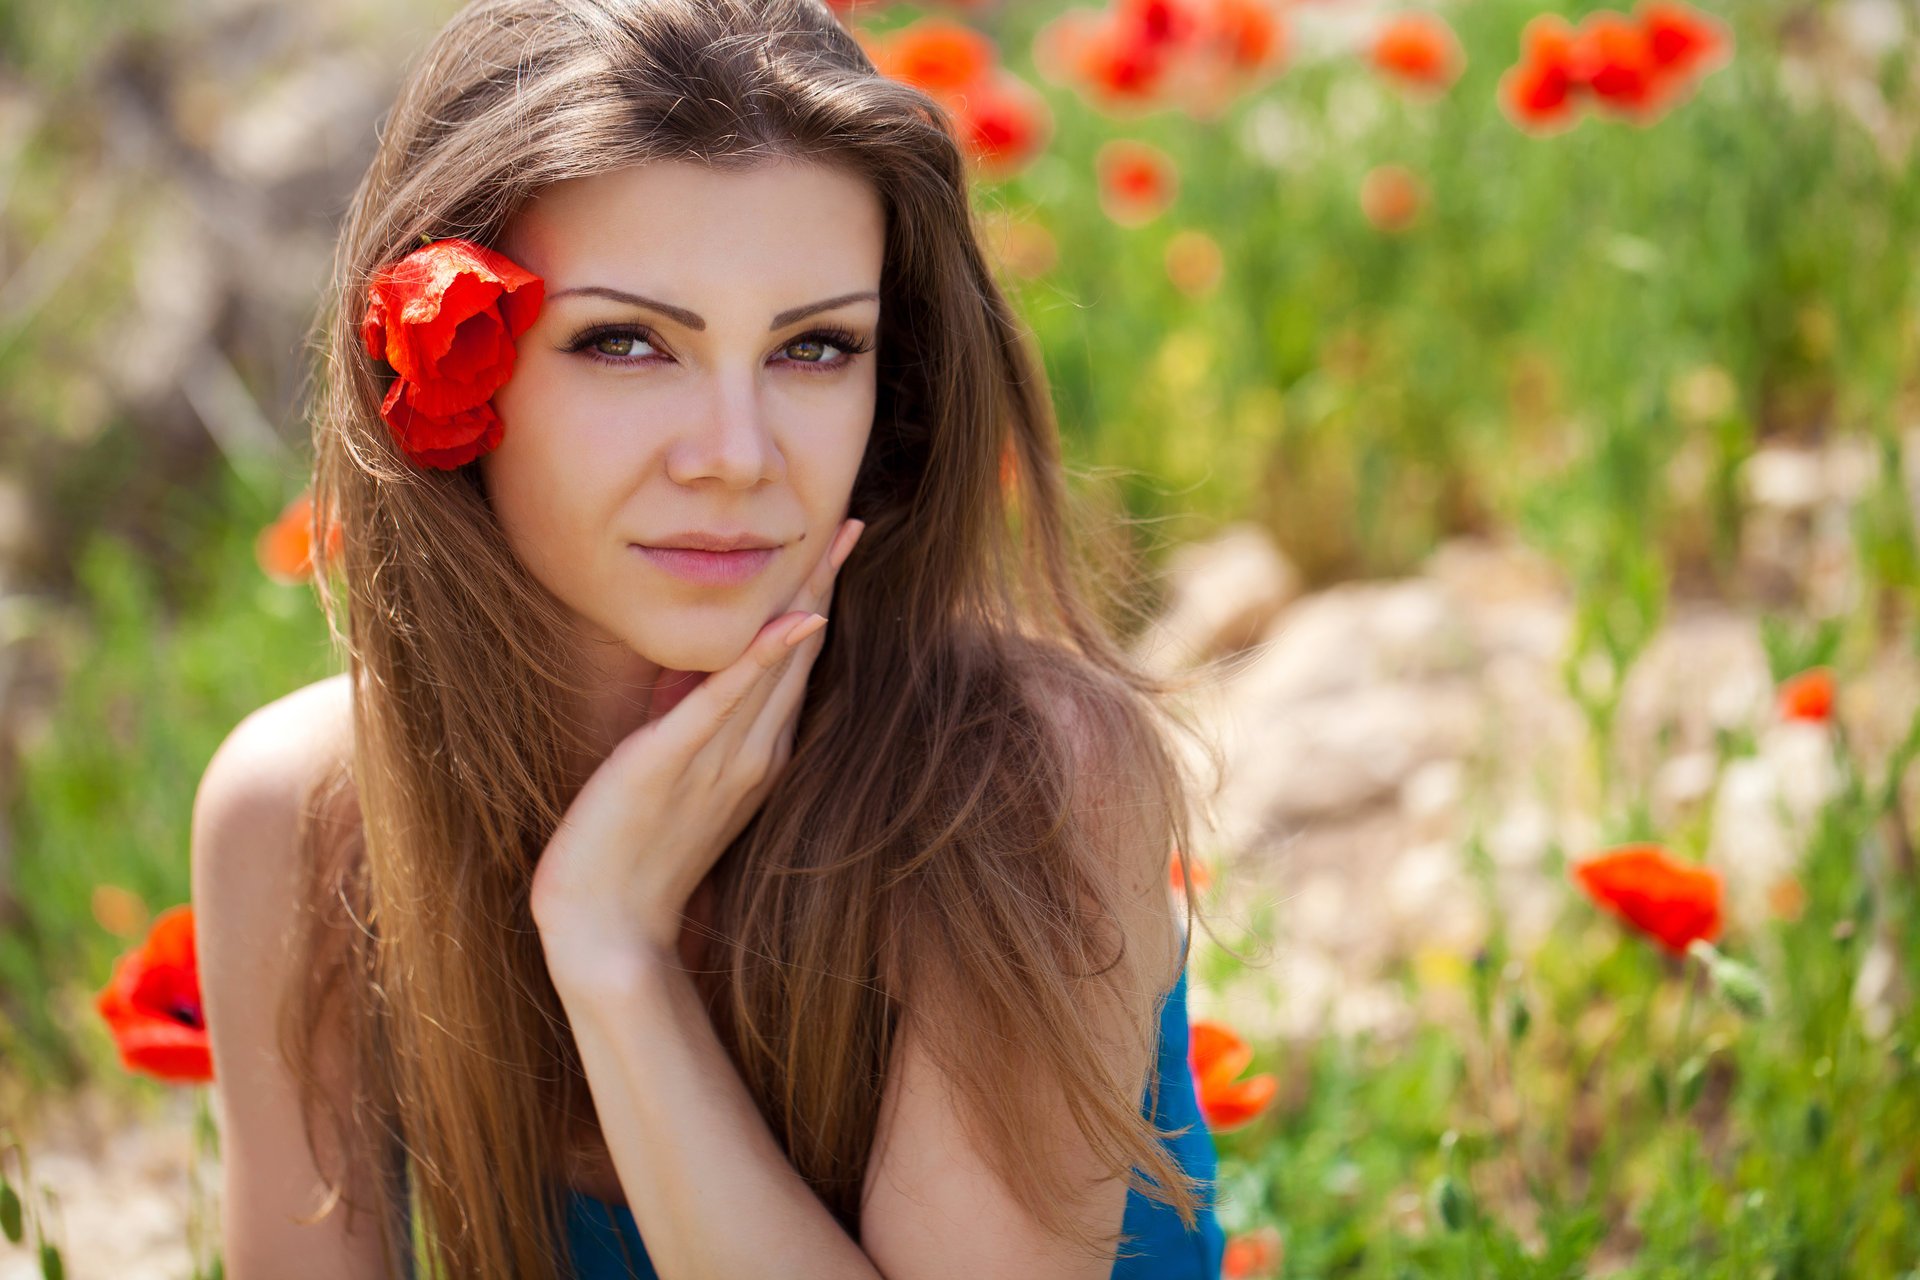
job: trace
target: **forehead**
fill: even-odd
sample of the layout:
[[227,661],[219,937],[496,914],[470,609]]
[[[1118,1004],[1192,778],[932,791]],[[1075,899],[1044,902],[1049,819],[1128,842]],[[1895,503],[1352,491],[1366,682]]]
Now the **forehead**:
[[719,170],[694,161],[658,161],[556,183],[541,189],[515,216],[502,235],[502,251],[547,280],[550,290],[593,284],[666,287],[725,284],[762,289],[873,286],[880,280],[886,220],[878,194],[864,178],[826,165],[781,159],[743,170]]

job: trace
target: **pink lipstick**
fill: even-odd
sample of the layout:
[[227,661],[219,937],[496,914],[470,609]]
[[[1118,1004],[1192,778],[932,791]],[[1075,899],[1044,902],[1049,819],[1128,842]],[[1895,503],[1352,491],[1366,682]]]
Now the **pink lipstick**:
[[685,547],[655,547],[638,544],[628,544],[657,567],[683,580],[703,585],[716,586],[738,585],[750,579],[772,561],[779,547],[753,547],[722,551],[703,550]]

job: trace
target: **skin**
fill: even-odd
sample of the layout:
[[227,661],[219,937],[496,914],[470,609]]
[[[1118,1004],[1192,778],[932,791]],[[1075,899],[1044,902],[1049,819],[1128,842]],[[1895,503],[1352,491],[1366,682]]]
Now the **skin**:
[[[549,280],[549,298],[579,284],[609,283],[704,312],[706,329],[658,320],[671,362],[614,370],[561,350],[578,325],[618,316],[604,300],[556,299],[522,342],[528,354],[495,407],[506,421],[503,445],[484,459],[500,518],[532,571],[598,635],[604,695],[598,707],[615,742],[563,815],[533,874],[529,903],[551,978],[573,1029],[620,1197],[629,1205],[659,1275],[679,1277],[777,1274],[867,1280],[934,1280],[992,1274],[1014,1280],[1105,1280],[1112,1262],[1073,1253],[1041,1232],[973,1150],[928,1049],[909,1033],[895,1049],[868,1174],[859,1239],[849,1234],[788,1161],[718,1039],[686,955],[684,926],[698,887],[785,770],[808,672],[825,630],[834,581],[861,532],[844,510],[873,419],[875,384],[871,352],[834,374],[791,367],[782,349],[823,317],[767,332],[779,310],[877,287],[884,241],[881,206],[858,181],[795,165],[724,175],[675,165],[611,174],[554,192],[532,210],[505,251]],[[734,588],[691,587],[643,563],[625,544],[681,528],[738,524],[790,540],[761,577]],[[1095,1010],[1122,1077],[1145,1083],[1150,1013],[1144,1000]],[[1151,919],[1166,922],[1165,851],[1143,827],[1135,848],[1114,850]],[[1059,1133],[1034,1136],[1079,1183],[1098,1173],[1061,1106]],[[1125,1184],[1112,1179],[1084,1210],[1089,1224],[1111,1231],[1122,1221]],[[647,705],[645,690],[684,671],[711,672],[689,690],[676,683]],[[853,316],[871,334],[878,303],[869,297],[830,314]]]
[[[777,159],[748,171],[724,172],[691,162],[656,162],[548,186],[504,229],[499,249],[546,281],[546,300],[534,325],[518,339],[514,373],[492,402],[504,425],[503,443],[479,460],[485,487],[510,544],[531,573],[577,617],[596,691],[591,726],[607,748],[683,699],[703,678],[743,658],[760,627],[792,607],[844,523],[850,489],[870,435],[876,398],[876,357],[803,337],[824,325],[845,328],[871,348],[880,316],[877,296],[859,298],[768,330],[779,312],[879,289],[886,217],[878,195],[863,179],[825,166]],[[782,541],[772,563],[743,585],[700,585],[670,575],[629,546],[685,530],[746,530]],[[568,291],[593,286],[620,290],[697,313],[704,329],[651,307]],[[580,352],[565,350],[582,330],[595,325],[630,325],[648,332],[599,336]]]

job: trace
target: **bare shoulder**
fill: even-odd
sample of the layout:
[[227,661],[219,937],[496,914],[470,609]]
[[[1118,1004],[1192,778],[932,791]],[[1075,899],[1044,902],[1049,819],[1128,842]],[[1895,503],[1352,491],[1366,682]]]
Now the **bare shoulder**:
[[230,731],[208,764],[207,778],[223,786],[239,786],[250,792],[283,787],[301,787],[317,778],[341,752],[351,748],[351,678],[343,673],[316,681],[283,695],[249,713]]
[[[1125,944],[1126,964],[1111,966],[1077,989],[1071,1006],[1117,1081],[1128,1082],[1126,1104],[1142,1096],[1154,1067],[1159,996],[1175,982],[1179,934],[1165,877],[1170,833],[1159,762],[1130,692],[1067,656],[1029,650],[1019,665],[1021,714],[1039,724],[1065,758],[1067,819],[1112,891],[1104,895]],[[979,1093],[968,1107],[950,1071],[957,1055],[936,1050],[941,1030],[958,1024],[950,1019],[903,1018],[887,1070],[879,1118],[862,1188],[860,1243],[882,1272],[902,1280],[973,1276],[1102,1280],[1114,1271],[1112,1251],[1095,1257],[1044,1225],[1029,1196],[1006,1180],[976,1121]],[[1094,1240],[1122,1228],[1128,1190],[1082,1128],[1070,1093],[1083,1078],[1055,1067],[1057,1033],[1046,1044],[995,1043],[993,1055],[1011,1068],[1029,1108],[1020,1118],[1028,1167],[1046,1161],[1045,1182],[1059,1188],[1086,1186],[1091,1192],[1068,1210],[1077,1231]],[[920,985],[953,977],[949,966],[914,967],[904,1001],[909,1009],[948,1009],[945,993]]]
[[351,716],[348,676],[326,678],[286,694],[245,715],[227,734],[205,767],[193,802],[191,841],[194,902],[203,927],[247,926],[263,913],[284,923],[286,913],[294,908],[296,837],[303,808],[315,785],[350,746]]
[[1080,677],[1067,665],[1054,665],[1029,679],[1028,699],[1058,730],[1069,754],[1073,781],[1070,796],[1073,818],[1091,830],[1097,847],[1106,853],[1130,911],[1123,925],[1129,937],[1144,940],[1152,949],[1143,955],[1166,955],[1166,983],[1171,984],[1180,947],[1179,926],[1168,889],[1168,867],[1173,839],[1169,797],[1157,773],[1164,761],[1144,734],[1153,732],[1123,700],[1132,695]]
[[[377,1277],[387,1274],[375,1223],[363,1216],[351,1225],[338,1210],[313,1223],[302,1221],[327,1203],[326,1188],[308,1141],[295,1071],[284,1061],[277,1029],[297,960],[291,951],[309,888],[299,835],[306,800],[349,741],[351,722],[348,679],[341,675],[307,685],[248,714],[228,733],[207,764],[194,799],[191,838],[191,878],[203,1002],[214,1063],[214,1089],[222,1137],[224,1193],[222,1218],[228,1274],[240,1280],[256,1276]],[[316,1068],[337,1103],[351,1092],[336,1041],[322,1035]]]

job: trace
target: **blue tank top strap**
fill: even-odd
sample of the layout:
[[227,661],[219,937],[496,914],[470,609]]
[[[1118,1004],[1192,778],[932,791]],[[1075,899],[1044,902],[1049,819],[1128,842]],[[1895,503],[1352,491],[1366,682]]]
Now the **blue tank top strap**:
[[1188,1231],[1174,1208],[1130,1188],[1121,1230],[1133,1239],[1122,1246],[1110,1280],[1219,1280],[1225,1246],[1225,1235],[1217,1219],[1217,1153],[1197,1097],[1189,1063],[1189,1025],[1185,968],[1162,1002],[1157,1063],[1159,1094],[1157,1108],[1152,1103],[1152,1081],[1141,1103],[1159,1128],[1182,1131],[1162,1141],[1182,1170],[1199,1183],[1200,1197],[1195,1230]]
[[[1142,1109],[1161,1129],[1184,1129],[1176,1136],[1163,1140],[1182,1169],[1201,1184],[1202,1198],[1194,1231],[1188,1231],[1174,1208],[1129,1188],[1122,1229],[1130,1238],[1110,1274],[1110,1280],[1219,1280],[1226,1239],[1216,1217],[1217,1154],[1196,1095],[1188,1060],[1189,1040],[1185,969],[1161,1004],[1157,1068],[1160,1084],[1158,1106],[1152,1106],[1152,1081],[1142,1099]],[[574,1260],[574,1280],[657,1280],[631,1210],[568,1188],[567,1233]]]

